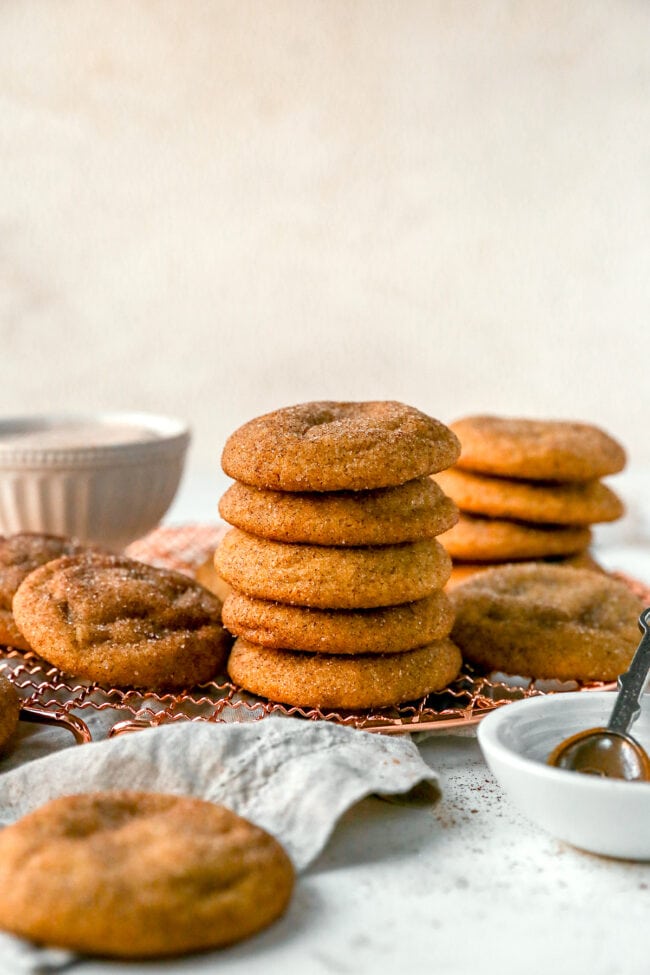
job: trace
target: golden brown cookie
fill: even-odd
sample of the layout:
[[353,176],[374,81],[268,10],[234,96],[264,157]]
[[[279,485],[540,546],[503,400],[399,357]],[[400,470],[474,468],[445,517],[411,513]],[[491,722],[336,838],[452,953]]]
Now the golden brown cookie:
[[351,710],[388,706],[422,697],[432,691],[442,689],[456,677],[461,667],[461,651],[447,638],[417,649],[397,654],[344,656],[266,649],[239,638],[235,643],[229,659],[228,672],[233,681],[254,694],[293,706]]
[[628,667],[639,640],[638,618],[644,604],[623,583],[604,574],[576,568],[529,563],[495,568],[479,574],[453,591],[451,599],[457,615],[451,636],[461,649],[464,658],[485,669],[532,677],[584,680],[613,680]]
[[31,650],[30,646],[18,628],[13,617],[12,606],[13,597],[19,585],[28,574],[36,568],[62,556],[81,553],[86,549],[74,540],[52,535],[22,532],[8,537],[0,537],[0,645],[8,645],[21,650]]
[[15,622],[12,611],[0,609],[0,645],[14,648],[19,650],[28,651],[31,649],[27,641],[18,628]]
[[439,539],[454,560],[473,562],[492,562],[531,559],[554,555],[570,555],[585,550],[591,542],[591,531],[585,527],[528,525],[520,522],[474,516],[461,513],[458,523]]
[[212,555],[195,570],[195,580],[215,595],[223,603],[232,591],[232,587],[219,576],[214,565],[214,555]]
[[284,408],[249,421],[228,438],[222,454],[222,469],[232,478],[257,487],[296,492],[352,490],[364,490],[398,485],[412,479],[444,469],[454,463],[460,451],[457,439],[445,425],[410,406],[394,401],[357,402],[323,402],[306,403]]
[[250,642],[267,648],[336,654],[395,653],[410,650],[447,636],[451,629],[453,617],[448,597],[439,589],[429,596],[406,604],[377,609],[355,610],[322,610],[257,599],[235,591],[224,603],[223,614],[224,625],[232,633]]
[[230,529],[215,552],[215,563],[218,573],[233,587],[257,598],[325,609],[354,609],[396,605],[420,599],[444,585],[451,570],[451,561],[442,546],[434,539],[392,546],[340,548],[282,543],[259,538],[237,529]]
[[[445,588],[446,592],[465,582],[471,577],[478,573],[488,571],[493,568],[497,567],[497,563],[486,563],[458,562],[452,565],[451,575]],[[548,564],[578,568],[583,568],[598,572],[604,572],[603,567],[592,557],[588,551],[584,551],[572,556],[553,557],[537,560],[543,564]],[[500,565],[509,565],[518,563],[505,562]]]
[[132,686],[153,689],[190,687],[208,680],[223,671],[229,643],[227,634],[220,624],[221,603],[215,596],[183,574],[157,568],[123,557],[85,554],[58,559],[35,570],[20,585],[14,597],[13,608],[17,624],[37,654],[66,673],[107,686]]
[[279,843],[265,831],[219,805],[195,798],[131,791],[116,791],[72,795],[50,801],[0,832],[0,883],[4,891],[11,891],[0,917],[1,929],[36,942],[94,955],[134,958],[160,957],[211,949],[236,942],[267,926],[282,914],[289,902],[294,882],[293,866]]
[[355,492],[292,493],[255,488],[238,482],[231,486],[219,502],[219,512],[227,522],[252,534],[278,541],[338,546],[355,546],[393,544],[435,537],[453,526],[458,518],[456,506],[428,476],[405,483],[397,487]]
[[0,750],[2,750],[12,736],[17,726],[20,712],[20,699],[14,686],[4,675],[0,674]]
[[565,483],[528,482],[482,475],[454,468],[436,475],[435,479],[440,486],[456,503],[461,511],[492,517],[519,520],[523,522],[562,525],[585,525],[616,520],[624,514],[623,504],[614,492],[600,481]]
[[500,417],[479,415],[463,418],[450,425],[462,444],[461,457],[457,463],[458,467],[486,474],[523,479],[557,481],[589,481],[623,470],[626,459],[623,447],[605,432],[593,425],[568,421]]

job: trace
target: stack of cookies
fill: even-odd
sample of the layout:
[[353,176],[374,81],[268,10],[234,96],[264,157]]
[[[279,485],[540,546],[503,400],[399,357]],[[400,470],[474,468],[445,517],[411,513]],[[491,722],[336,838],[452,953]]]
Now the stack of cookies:
[[450,425],[461,442],[461,456],[454,468],[436,476],[436,481],[457,504],[461,512],[458,523],[444,536],[443,542],[454,562],[452,582],[459,582],[479,569],[502,563],[525,560],[551,560],[575,566],[598,568],[587,552],[591,538],[590,524],[619,519],[624,509],[619,497],[599,479],[620,471],[625,465],[625,453],[621,445],[596,426],[572,422],[501,418],[492,416],[471,416]]
[[450,558],[435,538],[456,523],[457,509],[428,475],[452,465],[460,453],[457,438],[446,426],[411,407],[395,402],[340,403],[319,401],[286,408],[248,422],[230,437],[223,450],[222,467],[236,482],[220,501],[220,515],[233,526],[215,553],[216,570],[233,589],[223,606],[223,624],[238,637],[227,665],[232,680],[257,695],[295,706],[342,709],[378,708],[417,698],[447,685],[457,675],[461,662],[459,650],[447,637],[454,618],[443,590],[451,569]]

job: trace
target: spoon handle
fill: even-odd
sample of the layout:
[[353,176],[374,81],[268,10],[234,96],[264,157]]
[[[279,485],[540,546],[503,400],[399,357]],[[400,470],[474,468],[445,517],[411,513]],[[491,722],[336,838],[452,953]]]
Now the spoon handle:
[[640,713],[641,707],[640,701],[645,687],[650,669],[650,608],[643,611],[639,619],[639,627],[643,635],[628,670],[618,678],[619,693],[608,724],[608,730],[626,735],[629,729]]

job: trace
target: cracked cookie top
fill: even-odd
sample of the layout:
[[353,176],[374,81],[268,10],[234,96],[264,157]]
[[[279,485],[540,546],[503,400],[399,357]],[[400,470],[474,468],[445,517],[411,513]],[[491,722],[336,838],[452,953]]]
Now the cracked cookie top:
[[224,668],[229,639],[220,624],[221,600],[181,573],[157,568],[125,557],[109,555],[82,554],[54,560],[30,573],[20,585],[13,599],[13,610],[17,625],[31,646],[43,659],[71,675],[105,685],[132,686],[154,689],[189,687],[212,678]]
[[365,490],[398,485],[448,467],[458,458],[460,450],[457,438],[444,424],[412,407],[395,401],[341,402],[322,401],[305,403],[281,409],[251,420],[233,433],[226,442],[222,456],[222,467],[229,476],[250,485],[284,491],[318,491]]

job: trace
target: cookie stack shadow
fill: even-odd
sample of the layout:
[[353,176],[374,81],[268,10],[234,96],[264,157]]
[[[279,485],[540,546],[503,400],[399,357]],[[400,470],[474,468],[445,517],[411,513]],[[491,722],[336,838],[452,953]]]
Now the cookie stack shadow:
[[454,620],[444,588],[451,569],[450,558],[435,537],[455,524],[458,509],[428,475],[448,467],[459,455],[458,439],[441,423],[400,403],[305,403],[260,417],[241,427],[227,441],[222,458],[223,470],[236,481],[220,500],[219,513],[232,526],[215,553],[215,568],[232,589],[223,606],[223,624],[237,638],[227,665],[232,681],[254,694],[289,706],[341,710],[365,709],[395,705],[443,688],[457,676],[461,663],[460,650],[447,638]]
[[558,420],[550,421],[473,415],[451,424],[461,443],[461,456],[453,468],[440,473],[435,480],[460,508],[460,520],[441,540],[454,560],[450,587],[483,569],[506,563],[533,560],[599,570],[588,549],[592,539],[591,524],[618,520],[625,511],[619,497],[599,479],[622,470],[625,463],[625,451],[612,437],[593,425]]

